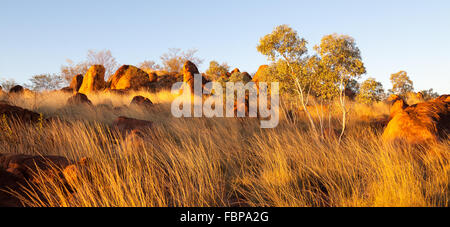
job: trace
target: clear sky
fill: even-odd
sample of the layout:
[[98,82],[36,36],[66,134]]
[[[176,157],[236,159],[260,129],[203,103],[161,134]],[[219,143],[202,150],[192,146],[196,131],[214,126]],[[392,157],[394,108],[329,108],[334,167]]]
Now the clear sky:
[[57,73],[68,58],[77,62],[85,59],[88,49],[98,50],[110,49],[120,64],[137,64],[145,60],[159,61],[159,56],[171,48],[198,49],[198,56],[205,60],[200,70],[206,70],[209,60],[217,60],[251,73],[256,71],[259,65],[268,63],[266,58],[257,52],[256,45],[261,37],[271,32],[276,25],[288,24],[309,42],[310,53],[313,53],[312,46],[319,43],[324,35],[334,33],[346,34],[354,37],[361,51],[368,73],[364,77],[374,77],[383,83],[386,89],[391,87],[389,80],[390,74],[403,70],[407,71],[417,90],[433,88],[440,93],[450,93],[450,0],[380,0],[376,1],[358,0],[281,1],[251,0],[204,1],[196,0],[183,1],[167,0],[162,1],[76,0],[71,1],[65,0],[0,0],[0,78],[12,78],[21,83],[26,82],[33,75],[43,73]]

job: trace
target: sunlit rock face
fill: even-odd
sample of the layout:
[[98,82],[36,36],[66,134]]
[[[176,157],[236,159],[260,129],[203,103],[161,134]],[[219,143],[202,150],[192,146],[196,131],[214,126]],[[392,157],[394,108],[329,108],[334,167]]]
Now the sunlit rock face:
[[395,141],[402,140],[412,144],[420,144],[428,142],[435,142],[441,137],[446,135],[450,130],[450,101],[447,94],[436,99],[430,101],[408,106],[403,99],[397,96],[394,96],[389,99],[393,102],[390,115],[390,121],[383,134],[383,139],[387,141]]
[[252,82],[258,83],[260,80],[261,75],[263,74],[268,67],[268,65],[261,65],[256,73],[252,79]]
[[79,93],[82,93],[88,95],[88,94],[98,92],[104,89],[106,84],[104,78],[105,74],[105,70],[104,66],[100,65],[92,65],[84,77],[83,80],[82,84],[79,90]]
[[107,83],[108,88],[112,90],[138,90],[149,87],[151,83],[155,82],[157,79],[157,75],[153,73],[149,74],[142,70],[134,66],[128,65],[123,65],[117,70],[113,76],[111,76]]

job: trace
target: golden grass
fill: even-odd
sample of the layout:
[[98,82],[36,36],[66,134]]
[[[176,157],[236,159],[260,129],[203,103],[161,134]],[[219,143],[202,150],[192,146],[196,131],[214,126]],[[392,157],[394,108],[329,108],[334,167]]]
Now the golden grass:
[[[79,180],[68,185],[60,180],[52,180],[44,184],[35,185],[21,199],[27,206],[80,206],[85,207],[136,206],[141,207],[154,206],[199,207],[220,206],[384,206],[450,206],[450,166],[448,162],[450,141],[446,140],[426,147],[383,143],[380,137],[381,131],[369,126],[369,122],[388,115],[388,107],[383,104],[368,105],[352,104],[349,125],[345,139],[340,145],[333,136],[322,138],[316,136],[306,129],[307,124],[301,111],[295,111],[299,121],[288,121],[282,113],[278,128],[267,130],[260,129],[260,122],[256,119],[187,118],[177,119],[170,115],[170,103],[174,98],[168,91],[155,94],[138,92],[127,96],[101,94],[89,97],[98,108],[92,109],[63,107],[68,95],[53,93],[42,94],[32,100],[15,100],[20,106],[41,112],[46,116],[58,116],[73,123],[58,122],[43,126],[7,125],[0,126],[0,153],[48,154],[65,156],[75,161],[88,156],[93,162]],[[147,140],[140,143],[130,143],[118,133],[107,127],[118,114],[155,122],[155,128]],[[113,107],[128,105],[135,94],[143,95],[158,104],[150,113],[132,109],[124,109],[117,112],[112,111]],[[332,113],[332,126],[338,127],[338,113]],[[35,173],[45,179],[45,172]],[[283,113],[288,111],[284,106]]]

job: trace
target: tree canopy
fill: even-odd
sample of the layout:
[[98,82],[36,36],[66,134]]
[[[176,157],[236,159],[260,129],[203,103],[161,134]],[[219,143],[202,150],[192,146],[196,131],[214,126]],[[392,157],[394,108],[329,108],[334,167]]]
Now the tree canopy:
[[414,90],[413,83],[410,79],[406,71],[400,71],[397,73],[395,73],[391,75],[390,79],[393,86],[389,91],[390,93],[398,95],[405,95],[409,92],[413,92]]

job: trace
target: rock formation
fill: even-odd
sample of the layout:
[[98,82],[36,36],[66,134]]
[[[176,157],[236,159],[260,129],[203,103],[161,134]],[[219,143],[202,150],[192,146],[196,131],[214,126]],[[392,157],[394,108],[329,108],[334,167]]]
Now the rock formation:
[[142,96],[135,96],[132,100],[130,104],[131,107],[146,108],[150,108],[154,105],[153,104],[150,99],[146,98]]
[[100,65],[92,65],[84,77],[83,80],[81,87],[80,87],[78,92],[87,95],[91,93],[99,92],[100,91],[104,89],[106,84],[104,78],[105,74],[105,70],[104,66]]
[[257,83],[260,82],[260,78],[262,74],[264,74],[266,70],[267,70],[269,66],[267,65],[261,65],[256,73],[252,79],[252,83],[253,82]]
[[124,65],[119,68],[113,76],[111,76],[107,83],[108,88],[112,90],[139,90],[143,88],[148,88],[153,81],[154,83],[157,79],[157,75],[153,74],[149,75],[144,71],[134,66]]
[[17,85],[13,87],[9,90],[10,95],[11,94],[19,94],[23,92],[24,90],[24,89],[21,85]]
[[398,96],[393,96],[389,99],[394,102],[391,109],[389,125],[385,129],[383,135],[383,139],[387,141],[403,140],[411,144],[420,144],[432,141],[436,141],[441,137],[445,138],[448,132],[450,132],[450,103],[447,95],[430,101],[408,106],[402,98]]
[[2,102],[1,104],[0,102],[0,117],[5,116],[7,120],[17,120],[23,122],[29,123],[33,123],[38,122],[41,116],[37,113],[28,110],[15,106],[10,105]]
[[[23,186],[28,187],[32,185],[39,184],[51,181],[52,179],[59,180],[64,180],[61,170],[71,164],[71,161],[66,158],[58,156],[39,156],[15,154],[0,154],[0,207],[21,207],[23,205],[18,198],[7,192],[10,191],[14,191],[15,193],[24,194]],[[51,178],[42,179],[37,172],[44,173],[46,177],[50,177]]]
[[149,73],[149,79],[151,83],[157,82],[158,80],[158,76],[156,72],[153,72]]
[[236,69],[232,70],[230,74],[232,75],[232,74],[236,73],[240,73],[240,70],[238,68],[234,68]]
[[192,94],[194,93],[194,78],[195,74],[199,74],[199,71],[195,64],[187,60],[183,66],[182,73],[183,71],[183,81],[189,88],[190,89]]
[[247,83],[247,82],[251,82],[252,80],[252,79],[251,75],[247,72],[243,72],[242,75],[243,81]]
[[85,94],[79,93],[77,93],[71,97],[67,100],[67,105],[87,105],[91,106],[93,105],[92,103]]
[[84,79],[83,75],[79,74],[80,75],[77,75],[73,77],[71,82],[69,86],[69,88],[71,88],[73,92],[78,92],[81,87],[81,86],[83,82],[83,77]]

